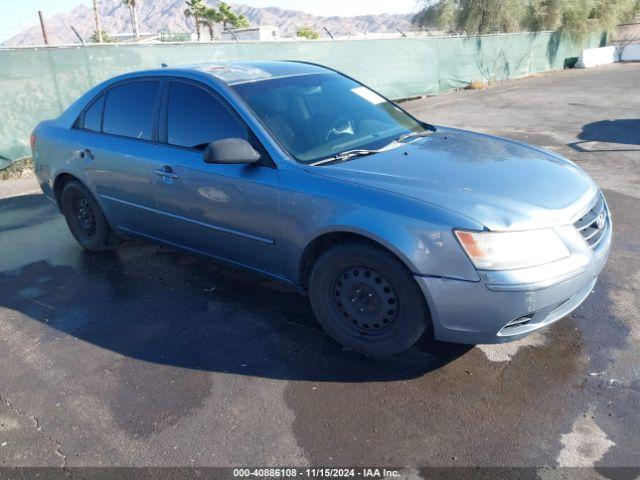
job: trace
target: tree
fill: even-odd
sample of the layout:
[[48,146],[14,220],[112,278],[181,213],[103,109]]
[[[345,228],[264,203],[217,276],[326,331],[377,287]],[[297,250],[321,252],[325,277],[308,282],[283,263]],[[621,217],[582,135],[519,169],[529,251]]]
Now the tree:
[[617,24],[633,19],[634,15],[640,12],[640,0],[437,0],[424,0],[424,9],[414,17],[414,23],[420,26],[443,29],[452,32],[474,34],[497,32],[555,30],[568,30],[579,34],[588,32],[611,31]]
[[222,17],[219,11],[214,8],[205,8],[202,14],[202,23],[206,25],[209,31],[210,41],[214,41],[214,33],[213,26],[214,24],[222,22]]
[[430,4],[415,16],[414,23],[430,28],[444,30],[448,33],[454,33],[457,28],[457,22],[456,18],[459,9],[457,0],[442,0],[438,2]]
[[204,6],[204,9],[200,13],[201,22],[208,27],[210,38],[213,42],[214,38],[213,25],[221,22],[223,31],[228,31],[230,27],[233,28],[242,28],[250,26],[248,20],[242,15],[237,14],[232,11],[230,6],[224,2],[220,2],[217,9]]
[[312,29],[312,27],[308,26],[303,26],[299,28],[298,28],[296,32],[296,36],[299,37],[305,38],[311,40],[315,40],[320,38],[320,37],[319,33]]
[[93,6],[95,25],[95,30],[94,34],[96,35],[96,40],[92,40],[98,43],[103,43],[103,30],[102,32],[100,17],[98,9],[98,0],[93,0]]
[[139,38],[138,22],[137,11],[137,0],[122,0],[124,5],[128,7],[130,11],[131,20],[133,36],[137,41]]
[[468,33],[484,34],[498,32],[512,32],[520,30],[520,23],[524,13],[525,3],[523,0],[459,0],[460,12],[457,20],[458,28],[462,31]]
[[193,18],[195,23],[196,33],[198,42],[201,37],[200,28],[200,24],[207,10],[207,6],[203,2],[203,0],[186,0],[187,9],[185,9],[184,14],[186,18]]
[[245,16],[240,14],[236,14],[232,11],[230,6],[226,3],[221,1],[218,5],[217,10],[220,16],[219,22],[222,23],[223,29],[225,31],[229,30],[229,27],[236,28],[245,28],[249,26],[248,20]]
[[633,19],[640,6],[639,2],[635,0],[563,0],[561,14],[561,29],[582,33],[602,31],[612,32],[617,25]]
[[95,31],[94,31],[90,38],[90,41],[96,43],[114,43],[115,41],[103,30],[99,32]]
[[528,6],[524,21],[524,26],[531,31],[554,30],[560,28],[562,24],[563,0],[532,0]]

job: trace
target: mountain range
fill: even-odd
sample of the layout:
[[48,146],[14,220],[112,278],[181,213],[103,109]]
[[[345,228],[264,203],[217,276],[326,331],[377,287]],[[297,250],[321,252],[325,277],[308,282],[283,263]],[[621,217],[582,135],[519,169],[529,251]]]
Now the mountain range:
[[[270,7],[260,8],[231,3],[233,11],[245,15],[252,26],[266,25],[280,27],[281,36],[293,36],[300,26],[309,26],[325,37],[324,26],[335,36],[368,33],[385,33],[412,30],[412,14],[385,14],[348,17],[332,16],[327,17],[313,15],[299,11]],[[190,32],[194,30],[193,20],[184,16],[185,4],[184,0],[143,0],[138,7],[139,29],[141,33],[156,33],[161,31],[176,32]],[[95,29],[93,10],[85,5],[80,5],[66,13],[60,13],[45,19],[50,44],[67,44],[80,43],[70,27],[73,26],[84,39],[90,38]],[[111,35],[131,32],[130,10],[123,4],[122,0],[100,0],[99,9],[103,31]],[[40,26],[36,24],[3,42],[5,46],[36,45],[43,43]],[[217,2],[208,1],[211,6],[215,6]]]

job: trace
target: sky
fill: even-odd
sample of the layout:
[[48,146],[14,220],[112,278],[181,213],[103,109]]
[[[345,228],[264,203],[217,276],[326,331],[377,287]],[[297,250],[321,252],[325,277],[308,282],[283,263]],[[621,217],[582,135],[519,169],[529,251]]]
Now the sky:
[[[258,7],[275,6],[283,8],[299,10],[318,15],[330,15],[349,16],[367,14],[394,13],[408,13],[416,10],[417,0],[233,0],[228,3],[242,3]],[[45,17],[68,11],[81,4],[91,5],[91,0],[0,0],[0,43],[30,26],[38,23],[37,11],[42,10]]]

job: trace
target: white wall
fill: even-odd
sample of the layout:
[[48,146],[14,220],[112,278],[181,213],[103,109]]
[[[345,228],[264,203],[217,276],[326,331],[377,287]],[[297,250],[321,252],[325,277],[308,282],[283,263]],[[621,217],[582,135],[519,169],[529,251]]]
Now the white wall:
[[635,44],[633,45],[626,45],[622,47],[621,57],[620,60],[624,62],[631,61],[640,61],[640,44]]

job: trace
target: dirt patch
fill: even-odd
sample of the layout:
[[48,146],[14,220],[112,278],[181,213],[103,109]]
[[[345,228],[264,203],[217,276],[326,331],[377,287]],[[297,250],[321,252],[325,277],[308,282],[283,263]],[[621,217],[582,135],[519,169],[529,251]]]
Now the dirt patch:
[[33,159],[30,157],[27,157],[17,160],[7,167],[1,170],[0,171],[0,181],[4,180],[8,180],[22,178],[30,176],[33,172],[34,166]]

